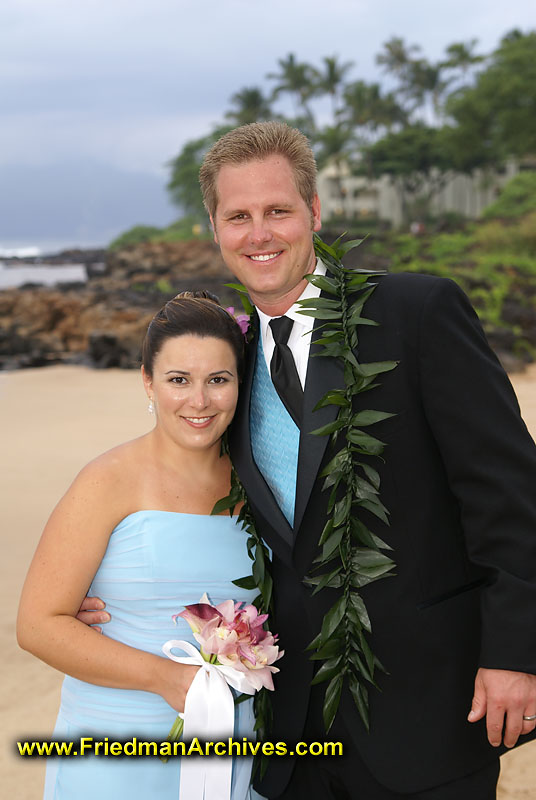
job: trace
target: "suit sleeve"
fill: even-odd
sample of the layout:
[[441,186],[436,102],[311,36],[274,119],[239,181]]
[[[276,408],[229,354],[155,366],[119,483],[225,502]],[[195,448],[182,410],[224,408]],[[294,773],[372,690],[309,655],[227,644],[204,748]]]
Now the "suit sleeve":
[[508,669],[536,674],[536,448],[519,413],[518,403],[508,378],[488,345],[476,314],[464,294],[454,282],[442,280],[434,284],[423,305],[419,335],[421,394],[427,419],[442,456],[451,489],[458,500],[467,551],[470,559],[488,571],[491,580],[482,593],[482,633],[480,663],[483,667]]

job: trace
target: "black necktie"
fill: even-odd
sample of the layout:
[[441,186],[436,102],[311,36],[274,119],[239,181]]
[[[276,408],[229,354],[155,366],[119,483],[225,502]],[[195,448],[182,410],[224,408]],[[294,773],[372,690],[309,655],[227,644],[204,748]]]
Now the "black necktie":
[[269,324],[273,334],[275,346],[270,365],[271,377],[279,396],[298,427],[301,425],[303,398],[303,390],[292,353],[287,344],[294,322],[286,316],[271,319]]

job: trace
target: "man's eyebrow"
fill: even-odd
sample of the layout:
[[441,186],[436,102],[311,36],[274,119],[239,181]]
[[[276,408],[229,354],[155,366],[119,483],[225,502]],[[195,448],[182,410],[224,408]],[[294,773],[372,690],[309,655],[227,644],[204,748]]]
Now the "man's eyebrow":
[[282,210],[291,210],[294,206],[294,204],[286,202],[281,202],[283,203],[272,203],[266,206],[267,210],[281,209]]
[[[266,205],[266,210],[282,209],[283,210],[290,210],[293,208],[293,204],[288,202],[274,202]],[[225,217],[234,216],[240,214],[245,214],[249,213],[247,208],[236,208],[234,209],[223,209],[221,213]]]
[[246,209],[242,208],[238,208],[234,209],[230,208],[232,209],[223,209],[221,213],[222,213],[222,215],[227,217],[230,216],[234,216],[234,215],[247,213]]

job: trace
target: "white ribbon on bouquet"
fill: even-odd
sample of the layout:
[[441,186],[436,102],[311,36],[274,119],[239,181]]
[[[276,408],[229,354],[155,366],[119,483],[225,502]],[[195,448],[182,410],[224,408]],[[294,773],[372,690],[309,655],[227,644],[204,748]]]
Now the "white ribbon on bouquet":
[[[253,695],[257,689],[249,682],[247,674],[228,666],[212,664],[204,660],[198,649],[189,642],[181,640],[169,640],[162,647],[164,654],[175,662],[199,666],[185,698],[183,740],[189,743],[195,736],[201,741],[225,741],[233,736],[235,707],[229,685],[241,693]],[[212,756],[188,756],[181,760],[179,800],[231,800],[232,758]],[[172,649],[179,649],[190,655],[179,658],[172,653]]]

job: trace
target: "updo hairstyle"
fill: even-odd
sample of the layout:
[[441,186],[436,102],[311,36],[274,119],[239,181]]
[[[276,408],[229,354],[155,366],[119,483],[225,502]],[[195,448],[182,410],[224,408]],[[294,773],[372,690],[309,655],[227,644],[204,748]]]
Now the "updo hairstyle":
[[228,342],[236,358],[238,378],[241,379],[244,371],[245,349],[245,340],[239,325],[231,314],[222,307],[217,296],[205,290],[180,292],[157,312],[150,323],[142,345],[142,363],[147,375],[152,378],[155,359],[167,339],[185,335],[193,335],[201,337],[212,337]]

